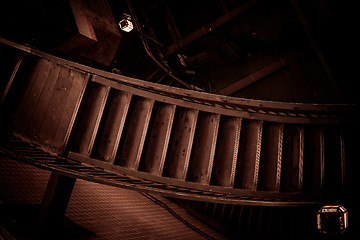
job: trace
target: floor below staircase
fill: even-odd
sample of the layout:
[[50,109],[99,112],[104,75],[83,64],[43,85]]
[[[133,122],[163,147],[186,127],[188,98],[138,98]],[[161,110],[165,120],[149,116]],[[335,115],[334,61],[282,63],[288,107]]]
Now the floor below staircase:
[[[138,192],[99,184],[82,180],[77,180],[66,212],[64,229],[62,239],[79,239],[83,240],[104,239],[200,239],[228,239],[192,216],[176,204],[160,196],[144,195]],[[49,178],[50,172],[15,161],[0,157],[0,239],[12,239],[10,235],[18,239],[27,239],[31,231],[31,224],[42,199]]]

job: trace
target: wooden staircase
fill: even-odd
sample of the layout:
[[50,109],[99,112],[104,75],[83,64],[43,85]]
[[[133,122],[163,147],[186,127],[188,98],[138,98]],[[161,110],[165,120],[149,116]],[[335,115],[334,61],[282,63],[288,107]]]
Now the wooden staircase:
[[0,39],[1,75],[1,118],[5,136],[1,140],[0,150],[3,154],[65,175],[146,192],[155,192],[171,197],[219,203],[264,206],[292,206],[317,205],[323,202],[340,202],[349,185],[349,172],[355,157],[354,152],[359,141],[356,137],[358,130],[359,106],[352,104],[309,104],[274,102],[235,98],[176,88],[138,80],[92,68],[47,54],[32,48]]

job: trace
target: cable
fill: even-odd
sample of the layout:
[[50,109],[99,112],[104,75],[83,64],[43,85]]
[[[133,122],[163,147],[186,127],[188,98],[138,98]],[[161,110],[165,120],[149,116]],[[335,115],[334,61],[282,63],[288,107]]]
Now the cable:
[[215,240],[215,238],[204,232],[192,224],[190,223],[174,211],[168,206],[163,202],[155,197],[147,193],[141,193],[141,194],[155,203],[162,207],[170,213],[180,221],[185,224],[185,225],[201,235],[207,239]]

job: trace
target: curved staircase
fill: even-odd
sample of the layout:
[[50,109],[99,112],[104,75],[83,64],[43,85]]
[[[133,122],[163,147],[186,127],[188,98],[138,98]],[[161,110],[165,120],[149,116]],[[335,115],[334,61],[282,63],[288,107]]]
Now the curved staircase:
[[[15,153],[31,159],[32,163],[47,168],[53,168],[64,173],[110,184],[118,184],[135,189],[165,193],[179,197],[233,203],[259,203],[272,205],[285,204],[306,204],[321,201],[325,195],[333,197],[342,192],[346,183],[346,168],[353,140],[351,136],[357,128],[356,123],[359,116],[359,106],[354,105],[283,103],[234,98],[159,85],[102,71],[69,61],[23,46],[2,39],[2,61],[10,64],[4,71],[2,104],[3,117],[9,111],[13,112],[12,132],[29,142],[23,144],[12,138],[6,143],[10,146],[2,151],[11,150]],[[41,161],[43,155],[51,155],[51,161]],[[123,175],[130,180],[121,180],[117,175]],[[69,164],[58,164],[63,161]],[[39,148],[45,151],[41,154]]]
[[[274,102],[236,98],[171,87],[143,81],[103,71],[63,59],[4,39],[0,39],[1,77],[1,117],[3,132],[0,148],[2,154],[57,173],[73,177],[151,193],[159,193],[169,197],[211,202],[218,204],[235,204],[261,206],[317,206],[323,203],[342,203],[354,176],[352,167],[356,157],[359,127],[359,104],[313,104]],[[226,211],[240,210],[222,205]]]

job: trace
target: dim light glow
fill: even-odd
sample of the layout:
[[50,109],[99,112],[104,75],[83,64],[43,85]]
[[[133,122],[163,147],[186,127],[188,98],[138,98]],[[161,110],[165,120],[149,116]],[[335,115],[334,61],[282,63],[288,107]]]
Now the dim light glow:
[[134,27],[133,28],[133,24],[129,19],[126,18],[122,19],[119,23],[119,25],[121,29],[122,30],[126,32],[128,32],[132,31]]
[[319,231],[325,234],[331,233],[332,234],[341,234],[348,226],[348,212],[346,208],[344,206],[340,205],[326,205],[319,209],[317,213],[317,227]]

